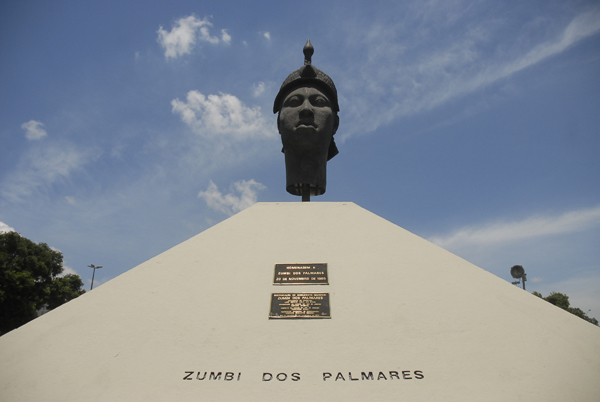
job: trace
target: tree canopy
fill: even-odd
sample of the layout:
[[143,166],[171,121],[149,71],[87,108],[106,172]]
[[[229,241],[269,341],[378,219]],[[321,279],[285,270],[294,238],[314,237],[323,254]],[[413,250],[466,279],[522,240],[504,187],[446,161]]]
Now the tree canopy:
[[36,312],[44,307],[51,310],[84,293],[83,283],[78,275],[70,274],[62,275],[64,270],[62,253],[53,250],[45,243],[37,244],[15,232],[0,233],[0,335],[12,330],[28,322],[37,316]]
[[556,292],[551,292],[547,297],[543,297],[542,294],[534,291],[532,294],[541,298],[556,306],[565,310],[595,325],[599,323],[597,319],[592,317],[588,317],[587,314],[578,308],[570,307],[569,297],[565,294]]

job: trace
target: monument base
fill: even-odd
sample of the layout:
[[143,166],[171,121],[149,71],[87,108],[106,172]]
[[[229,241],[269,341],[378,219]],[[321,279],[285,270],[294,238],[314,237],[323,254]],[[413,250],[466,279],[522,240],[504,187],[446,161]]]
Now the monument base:
[[[600,329],[532,295],[352,203],[259,203],[51,312],[0,338],[0,394],[5,401],[281,401],[501,401],[597,401],[600,393]],[[289,294],[292,301],[280,300],[282,306],[308,310],[322,301],[313,295],[328,293],[328,318],[273,318],[273,294]],[[276,279],[285,277],[287,267],[276,272],[275,265],[327,264],[327,275],[319,265],[311,273],[303,268],[300,283],[279,286]],[[314,299],[293,299],[291,295],[312,294]]]

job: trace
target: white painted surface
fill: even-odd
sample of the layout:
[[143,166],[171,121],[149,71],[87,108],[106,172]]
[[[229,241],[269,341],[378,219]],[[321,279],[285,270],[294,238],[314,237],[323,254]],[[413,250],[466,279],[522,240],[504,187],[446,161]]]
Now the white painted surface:
[[[0,401],[384,401],[599,401],[600,393],[600,329],[545,302],[352,203],[260,203],[152,259],[75,300],[0,338]],[[330,292],[332,320],[268,320],[271,292]],[[329,263],[329,286],[273,286],[274,263]],[[261,381],[265,373],[288,373],[287,381]],[[410,371],[410,379],[391,379],[389,371]],[[350,381],[349,375],[359,379],[362,372],[375,374],[373,380]],[[222,372],[221,380],[207,380],[211,372]],[[206,381],[195,380],[197,372],[208,372]],[[186,371],[194,371],[194,380],[183,380]],[[233,381],[224,381],[225,372],[235,373]],[[300,381],[291,381],[291,373],[300,373]],[[415,379],[415,370],[422,371],[424,379]],[[323,382],[324,371],[333,375]],[[334,381],[340,371],[345,379]],[[387,379],[376,380],[381,371]]]

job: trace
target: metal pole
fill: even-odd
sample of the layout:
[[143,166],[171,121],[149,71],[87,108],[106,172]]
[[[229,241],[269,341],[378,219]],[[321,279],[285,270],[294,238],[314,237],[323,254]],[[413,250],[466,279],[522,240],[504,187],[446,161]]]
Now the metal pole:
[[95,274],[95,270],[103,267],[101,266],[96,266],[93,264],[88,265],[88,267],[93,268],[93,275],[90,290],[90,292],[93,288],[93,286]]
[[310,202],[310,184],[306,183],[303,183],[302,186],[302,202]]

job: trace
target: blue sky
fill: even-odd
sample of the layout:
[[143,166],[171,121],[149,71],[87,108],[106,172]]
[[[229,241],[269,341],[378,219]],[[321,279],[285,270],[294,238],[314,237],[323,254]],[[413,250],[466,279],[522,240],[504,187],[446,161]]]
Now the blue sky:
[[302,47],[309,37],[315,48],[313,64],[333,78],[340,94],[340,127],[335,138],[341,153],[329,162],[327,193],[312,201],[351,201],[511,282],[510,266],[522,264],[528,274],[527,290],[566,292],[574,305],[600,319],[600,6],[595,1],[344,1],[324,2],[158,1],[25,1],[0,3],[0,227],[63,251],[66,268],[80,274],[89,289],[92,271],[87,264],[103,265],[94,278],[96,287],[256,202],[299,202],[299,198],[286,193],[284,162],[271,104],[284,78],[303,63]]

